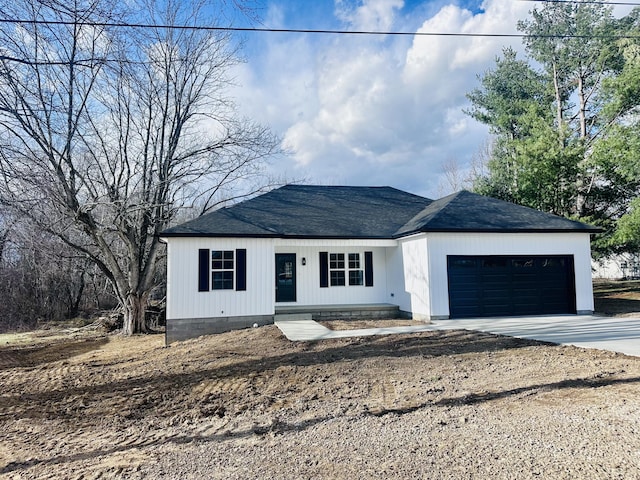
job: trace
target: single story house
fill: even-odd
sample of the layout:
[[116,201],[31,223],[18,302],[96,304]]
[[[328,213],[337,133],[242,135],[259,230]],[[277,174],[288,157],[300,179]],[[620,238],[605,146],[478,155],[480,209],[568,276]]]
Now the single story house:
[[272,323],[276,314],[309,312],[315,316],[352,317],[399,316],[424,320],[455,318],[463,319],[472,317],[559,314],[588,314],[593,312],[590,243],[590,234],[600,231],[595,227],[463,190],[436,201],[388,187],[365,187],[286,185],[255,198],[218,210],[164,231],[160,237],[167,245],[167,342],[254,325]]

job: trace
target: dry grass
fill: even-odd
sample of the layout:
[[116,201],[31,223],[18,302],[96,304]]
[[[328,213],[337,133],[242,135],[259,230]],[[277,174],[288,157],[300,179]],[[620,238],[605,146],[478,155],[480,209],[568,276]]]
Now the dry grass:
[[628,281],[614,281],[596,280],[594,283],[594,293],[595,309],[596,313],[613,316],[629,317],[633,316],[636,317],[640,316],[640,280]]

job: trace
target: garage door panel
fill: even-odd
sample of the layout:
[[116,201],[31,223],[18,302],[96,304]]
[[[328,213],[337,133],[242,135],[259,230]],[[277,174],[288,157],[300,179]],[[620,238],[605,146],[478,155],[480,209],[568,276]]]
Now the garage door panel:
[[512,277],[514,281],[518,283],[518,285],[523,285],[529,282],[531,285],[535,285],[538,283],[539,275],[534,272],[529,272],[525,273],[519,272],[515,272]]
[[479,313],[478,306],[476,305],[470,307],[466,307],[462,306],[458,308],[458,313],[457,318],[470,318],[479,316],[483,316]]
[[494,272],[484,273],[484,272],[480,274],[482,279],[485,283],[494,282],[501,284],[509,279],[509,275],[505,272]]
[[478,304],[477,300],[469,300],[465,301],[459,301],[457,304],[457,308],[461,310],[464,309],[476,309],[478,305]]
[[461,289],[467,288],[468,289],[473,289],[473,290],[477,289],[477,277],[471,277],[473,278],[467,277],[453,276],[451,277],[460,288]]
[[515,297],[518,298],[529,297],[533,297],[537,298],[541,292],[537,289],[535,284],[529,284],[525,286],[518,285],[513,287],[513,292]]
[[542,291],[543,300],[547,302],[556,301],[566,301],[566,297],[562,292],[555,289],[549,288],[543,288]]
[[480,267],[485,270],[496,270],[505,269],[508,267],[509,261],[506,257],[480,257]]
[[478,297],[475,295],[470,295],[466,296],[455,296],[454,299],[457,305],[462,306],[471,306],[476,305],[480,302],[479,301]]
[[482,316],[502,316],[510,314],[510,305],[484,305],[483,312]]
[[451,318],[459,317],[515,315],[548,314],[553,313],[575,313],[575,287],[573,267],[573,258],[569,256],[526,256],[518,257],[496,256],[448,256],[448,273],[450,308]]

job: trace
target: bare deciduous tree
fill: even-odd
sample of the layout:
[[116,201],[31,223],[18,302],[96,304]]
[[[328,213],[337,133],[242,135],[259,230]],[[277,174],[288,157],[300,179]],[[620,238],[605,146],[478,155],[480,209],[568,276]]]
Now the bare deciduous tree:
[[[173,28],[169,26],[194,26],[207,18],[204,3],[144,0],[136,3],[107,0],[75,0],[62,4],[55,0],[0,1],[4,15],[21,21],[0,26],[0,197],[5,205],[91,259],[109,279],[125,313],[124,334],[146,331],[144,312],[161,249],[157,235],[167,227],[180,209],[197,203],[207,210],[221,200],[220,192],[256,192],[264,160],[278,149],[278,141],[266,128],[236,117],[232,102],[225,95],[229,68],[237,62],[236,51],[227,33],[195,28]],[[155,28],[123,28],[123,23],[148,23]]]
[[450,157],[441,164],[442,170],[442,176],[437,188],[439,197],[443,197],[449,194],[472,188],[474,179],[478,168],[478,159],[475,157],[473,158],[470,166],[461,166],[456,158]]

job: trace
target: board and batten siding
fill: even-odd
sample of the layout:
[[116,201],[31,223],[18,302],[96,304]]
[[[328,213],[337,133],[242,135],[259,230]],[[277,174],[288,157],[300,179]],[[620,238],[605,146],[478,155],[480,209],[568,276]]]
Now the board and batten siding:
[[[273,243],[267,239],[250,239],[184,238],[178,237],[166,239],[168,260],[167,271],[167,319],[188,319],[219,317],[270,315],[274,314],[274,268]],[[246,249],[246,291],[229,290],[211,290],[204,292],[198,291],[198,257],[200,249],[217,250],[229,250]]]
[[400,240],[396,247],[386,249],[386,257],[387,273],[386,277],[387,287],[387,302],[398,306],[403,313],[411,313],[411,296],[405,287],[404,255],[403,254],[403,242]]
[[[579,313],[593,311],[590,246],[590,234],[581,233],[425,233],[397,240],[368,240],[188,238],[166,238],[168,251],[167,284],[167,319],[189,319],[225,317],[243,317],[273,315],[276,306],[301,305],[351,305],[385,303],[398,305],[403,312],[411,312],[414,318],[424,320],[449,316],[449,297],[447,277],[447,255],[572,255],[574,259],[576,298],[576,308]],[[198,253],[200,249],[219,250],[246,249],[246,291],[224,290],[198,291]],[[335,253],[360,253],[363,271],[365,252],[373,252],[373,286],[338,286],[320,287],[320,252]],[[296,254],[296,302],[275,303],[275,253]]]
[[[274,254],[279,253],[296,254],[296,302],[279,302],[275,306],[306,305],[354,305],[380,303],[395,303],[389,297],[387,287],[387,258],[386,251],[389,246],[395,247],[397,242],[390,240],[329,240],[284,239],[276,241]],[[335,253],[344,253],[347,264],[349,253],[360,253],[361,268],[364,272],[365,252],[372,252],[373,268],[373,286],[348,286],[348,272],[346,286],[336,286],[320,287],[320,252]],[[305,265],[301,264],[305,258]]]
[[592,312],[594,308],[592,283],[590,237],[589,233],[431,233],[424,235],[428,257],[428,283],[430,294],[430,318],[449,317],[449,297],[447,277],[447,255],[504,255],[508,256],[545,255],[572,255],[574,260],[576,299],[576,308],[577,312]]
[[420,320],[428,320],[430,317],[430,292],[429,259],[425,235],[417,235],[401,240],[399,248],[401,255],[402,275],[403,273],[402,281],[405,291],[403,295],[399,297],[399,302],[400,310],[411,313],[413,319]]

